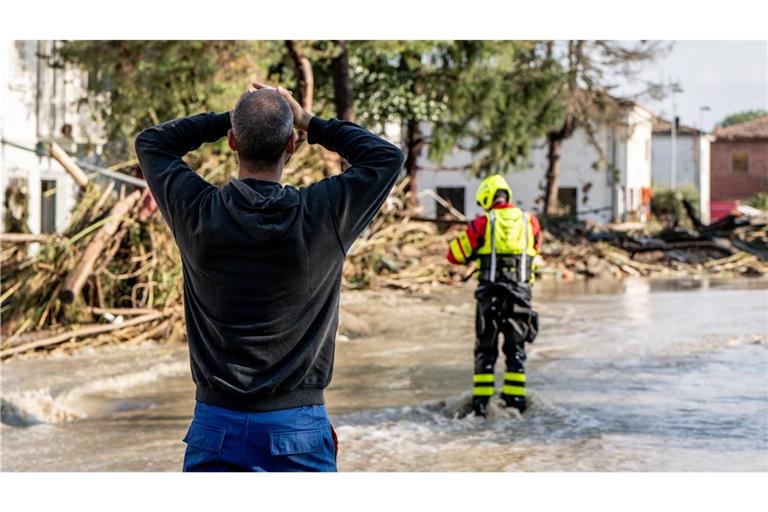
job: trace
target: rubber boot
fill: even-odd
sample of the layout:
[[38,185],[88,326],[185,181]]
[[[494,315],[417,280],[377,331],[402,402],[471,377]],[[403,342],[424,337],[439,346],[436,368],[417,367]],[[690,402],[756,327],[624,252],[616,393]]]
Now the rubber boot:
[[476,415],[482,417],[486,417],[487,413],[488,405],[489,401],[489,397],[481,396],[475,396],[472,400],[472,407]]
[[501,396],[504,406],[510,408],[510,407],[515,408],[522,414],[526,408],[526,401],[524,396],[515,396],[502,394]]

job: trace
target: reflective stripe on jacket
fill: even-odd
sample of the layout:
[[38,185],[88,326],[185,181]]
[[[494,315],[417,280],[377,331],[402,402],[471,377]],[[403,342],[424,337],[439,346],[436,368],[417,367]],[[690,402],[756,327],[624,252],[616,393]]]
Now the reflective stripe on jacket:
[[[453,264],[465,264],[480,255],[480,249],[487,245],[489,250],[486,254],[490,254],[489,220],[489,214],[486,213],[470,222],[466,230],[450,243],[447,258]],[[539,220],[533,215],[529,213],[529,249],[526,253],[533,257],[539,252],[541,245],[541,230]],[[495,205],[493,209],[494,215],[510,210],[516,210],[522,220],[522,211],[509,203]],[[500,245],[497,240],[497,254],[502,254],[501,247],[507,247],[507,241]],[[517,254],[522,254],[522,244],[521,242]],[[509,214],[501,213],[504,218]],[[533,253],[530,247],[531,242],[533,246]],[[520,235],[523,230],[518,227]]]
[[[495,249],[497,256],[518,256],[524,252],[531,257],[535,257],[537,253],[535,246],[534,229],[530,215],[524,215],[521,209],[515,207],[504,209],[494,209],[486,213],[486,227],[483,239],[483,244],[475,251],[478,256],[490,255],[492,251],[492,245],[495,241]],[[494,223],[490,222],[492,213],[494,217]],[[492,227],[495,235],[490,235]],[[482,267],[483,257],[479,262]],[[523,223],[525,218],[527,222]]]

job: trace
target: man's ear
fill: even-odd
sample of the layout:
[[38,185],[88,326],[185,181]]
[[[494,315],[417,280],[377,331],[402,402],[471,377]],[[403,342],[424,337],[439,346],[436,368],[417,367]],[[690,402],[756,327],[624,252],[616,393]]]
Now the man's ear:
[[284,157],[282,164],[284,167],[289,162],[294,152],[295,152],[297,139],[295,132],[292,131],[291,135],[288,140],[284,149],[283,155]]
[[227,133],[227,139],[229,147],[234,151],[237,151],[237,148],[235,138],[232,129],[229,129]]
[[286,145],[285,152],[289,158],[295,151],[297,139],[296,132],[292,131],[291,135]]

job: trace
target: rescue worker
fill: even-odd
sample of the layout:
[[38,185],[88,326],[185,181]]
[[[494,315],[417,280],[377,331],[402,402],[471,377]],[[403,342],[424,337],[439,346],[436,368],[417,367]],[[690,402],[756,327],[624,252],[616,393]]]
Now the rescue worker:
[[533,260],[541,248],[541,230],[538,218],[512,205],[512,191],[504,178],[498,174],[483,179],[476,193],[476,203],[485,210],[485,214],[475,218],[461,235],[450,243],[447,259],[453,264],[466,264],[477,259],[479,284],[474,296],[477,300],[475,358],[472,407],[477,415],[485,417],[490,398],[495,395],[494,367],[498,354],[498,341],[500,333],[504,337],[503,350],[506,368],[501,393],[503,405],[523,412],[526,407],[525,343],[534,341],[538,331],[538,316],[531,305],[531,286],[534,279]]

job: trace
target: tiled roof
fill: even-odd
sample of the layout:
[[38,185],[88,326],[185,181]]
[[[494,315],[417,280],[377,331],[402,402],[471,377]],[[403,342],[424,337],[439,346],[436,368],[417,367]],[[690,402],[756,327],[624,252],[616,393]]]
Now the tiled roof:
[[768,139],[768,115],[759,118],[725,127],[720,127],[715,130],[715,136],[719,139]]
[[[671,133],[672,123],[666,120],[659,117],[655,117],[653,125],[653,134],[666,134]],[[698,129],[688,126],[679,123],[677,133],[680,134],[684,134],[697,135],[701,133]]]

